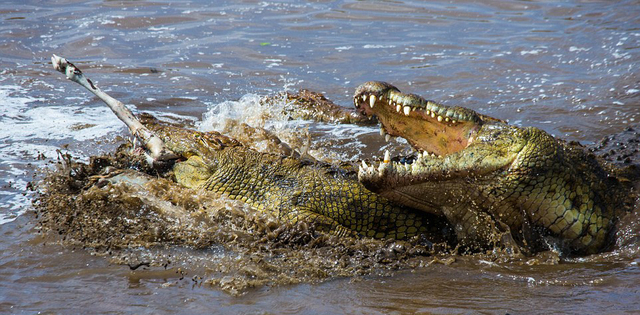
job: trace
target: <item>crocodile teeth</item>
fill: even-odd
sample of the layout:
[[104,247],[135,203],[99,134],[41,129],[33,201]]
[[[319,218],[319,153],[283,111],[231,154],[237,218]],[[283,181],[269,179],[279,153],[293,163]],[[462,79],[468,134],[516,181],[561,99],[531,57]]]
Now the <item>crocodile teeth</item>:
[[432,111],[430,115],[432,118],[435,118],[436,116],[434,112]]
[[366,95],[362,95],[362,100],[365,101],[366,101],[367,97]]
[[455,120],[451,120],[451,123],[455,124],[457,121]]
[[397,104],[396,107],[396,111],[399,112],[401,111],[402,107],[400,104]]
[[390,164],[381,163],[378,168],[378,176],[382,176],[384,175],[388,165]]
[[386,134],[386,133],[383,127],[381,125],[380,130],[380,134],[381,136],[385,136]]
[[437,118],[438,122],[442,122],[443,118],[443,117],[439,115],[438,117],[437,115]]
[[377,99],[375,95],[371,95],[369,99],[369,103],[371,108],[373,108]]
[[391,159],[390,154],[391,153],[387,150],[385,150],[384,156],[383,163],[389,163]]
[[388,142],[390,141],[391,137],[391,135],[387,134],[385,134],[385,141]]
[[378,166],[378,170],[379,176],[384,176],[387,171],[393,169],[392,164],[387,162],[383,162]]
[[404,113],[407,117],[409,115],[411,111],[411,107],[409,106],[404,106],[403,111],[404,109]]
[[368,166],[364,160],[362,160],[362,168],[365,170],[369,169],[368,168]]

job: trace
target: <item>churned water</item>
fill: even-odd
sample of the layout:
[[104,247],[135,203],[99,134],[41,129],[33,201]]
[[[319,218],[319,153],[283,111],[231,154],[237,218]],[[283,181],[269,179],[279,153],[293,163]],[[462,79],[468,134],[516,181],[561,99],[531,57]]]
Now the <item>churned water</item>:
[[[36,232],[28,185],[63,152],[85,160],[90,156],[111,151],[127,137],[124,127],[99,101],[52,69],[49,60],[52,53],[71,59],[101,87],[137,111],[147,111],[170,120],[188,121],[205,130],[224,128],[229,117],[267,128],[290,141],[309,135],[313,141],[310,153],[328,159],[353,160],[380,154],[380,148],[397,148],[379,139],[377,128],[317,124],[306,121],[287,121],[254,108],[258,98],[303,88],[321,92],[338,104],[349,106],[356,86],[368,80],[384,80],[410,92],[451,105],[461,105],[521,126],[536,126],[562,138],[589,143],[640,122],[640,3],[636,1],[309,1],[6,1],[0,3],[0,281],[0,312],[13,313],[274,313],[376,313],[383,314],[444,313],[640,313],[640,250],[633,222],[625,232],[632,241],[613,252],[555,264],[498,262],[468,256],[416,268],[407,268],[383,275],[328,277],[326,281],[252,288],[235,297],[215,286],[197,285],[174,266],[166,270],[132,270],[83,249],[61,245],[54,236],[43,237]],[[214,251],[192,259],[215,259]]]

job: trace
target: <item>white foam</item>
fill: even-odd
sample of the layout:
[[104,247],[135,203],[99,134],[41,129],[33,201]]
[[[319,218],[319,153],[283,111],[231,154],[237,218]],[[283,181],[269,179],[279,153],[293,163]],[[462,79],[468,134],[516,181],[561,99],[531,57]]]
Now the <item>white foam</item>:
[[[29,196],[24,194],[26,187],[26,180],[30,168],[26,165],[45,166],[38,158],[43,155],[51,158],[56,157],[61,141],[76,142],[84,142],[107,135],[108,133],[121,131],[123,126],[107,107],[80,106],[76,105],[62,106],[47,106],[42,98],[35,98],[27,95],[22,87],[11,85],[0,86],[0,104],[2,104],[2,114],[0,114],[0,186],[4,187],[0,199],[2,203],[0,214],[0,224],[12,221],[26,210],[30,203]],[[87,159],[86,152],[80,152],[70,151],[72,156]],[[67,102],[77,104],[77,101],[68,101],[75,98],[66,98]],[[42,139],[52,142],[48,146]]]
[[318,139],[314,138],[313,141],[321,143],[326,140],[331,140],[332,150],[315,150],[308,153],[318,159],[323,160],[327,159],[332,160],[338,158],[344,160],[358,158],[354,155],[350,156],[346,153],[336,156],[336,152],[341,151],[339,141],[343,140],[344,146],[359,153],[366,146],[356,139],[363,134],[380,133],[377,128],[367,127],[345,124],[333,124],[317,123],[312,121],[300,119],[291,119],[290,115],[282,114],[294,109],[292,103],[285,98],[275,98],[267,104],[261,102],[262,97],[255,94],[247,94],[236,101],[225,101],[217,104],[209,103],[207,112],[203,116],[203,120],[198,125],[198,129],[205,131],[213,130],[224,133],[231,120],[247,124],[253,127],[264,128],[279,137],[283,142],[288,142],[294,139],[298,140],[306,135],[304,130],[311,129],[322,135]]
[[532,49],[534,50],[522,51],[519,53],[522,55],[537,55],[541,53],[543,51],[539,49]]
[[371,49],[388,48],[394,48],[397,46],[395,45],[382,45],[366,44],[368,45],[364,45],[363,48],[367,49]]
[[577,52],[583,51],[587,51],[591,50],[591,48],[587,48],[581,47],[571,46],[569,49],[570,52],[574,52],[579,51]]
[[241,121],[255,127],[264,127],[266,122],[266,118],[271,116],[268,111],[268,106],[261,106],[260,101],[261,97],[255,94],[247,94],[236,101],[226,101],[219,103],[213,103],[207,102],[208,108],[207,112],[203,114],[203,120],[198,124],[198,128],[203,131],[209,131],[213,130],[221,132],[226,128],[230,119]]

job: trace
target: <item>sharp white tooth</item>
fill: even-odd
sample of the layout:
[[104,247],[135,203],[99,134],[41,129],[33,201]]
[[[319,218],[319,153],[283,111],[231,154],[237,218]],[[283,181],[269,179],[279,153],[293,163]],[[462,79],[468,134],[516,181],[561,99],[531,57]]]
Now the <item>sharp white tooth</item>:
[[400,104],[397,104],[396,107],[396,111],[399,112],[401,111],[402,107]]
[[386,133],[383,127],[381,125],[380,130],[380,134],[381,136],[385,136],[386,134]]
[[437,118],[438,122],[442,122],[443,118],[443,117],[439,115]]
[[403,111],[404,109],[404,113],[407,117],[409,115],[411,111],[411,107],[409,106],[404,106]]
[[366,95],[362,95],[362,100],[365,101],[366,101],[367,97]]
[[389,134],[385,134],[385,141],[388,142],[390,141],[391,137]]
[[368,168],[368,167],[365,161],[363,159],[362,161],[362,168],[365,170],[369,169]]
[[458,121],[455,120],[451,120],[451,123],[454,124]]
[[369,99],[369,103],[371,108],[373,108],[375,105],[375,103],[377,99],[375,95],[371,95]]
[[428,110],[426,110],[425,113],[426,115],[430,115],[432,113]]
[[450,118],[449,117],[445,117],[445,122],[449,122],[450,120]]
[[387,170],[391,168],[391,164],[387,163],[380,163],[379,167],[378,168],[378,175],[380,176],[384,176]]
[[434,112],[431,112],[430,116],[433,118],[437,117],[436,116]]
[[389,163],[391,158],[390,159],[390,154],[388,150],[385,150],[383,162],[385,163]]

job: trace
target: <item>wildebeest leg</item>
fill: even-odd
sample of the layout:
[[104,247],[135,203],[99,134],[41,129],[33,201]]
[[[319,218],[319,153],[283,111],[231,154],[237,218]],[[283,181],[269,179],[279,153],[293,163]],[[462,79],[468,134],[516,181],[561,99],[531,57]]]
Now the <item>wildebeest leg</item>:
[[178,156],[165,147],[164,142],[151,131],[144,126],[123,103],[110,96],[95,86],[92,81],[85,76],[80,69],[79,69],[66,59],[58,56],[54,54],[51,59],[54,68],[59,71],[65,74],[68,79],[81,85],[93,93],[109,106],[119,119],[125,123],[136,140],[140,142],[147,151],[148,162],[153,165],[178,158]]

